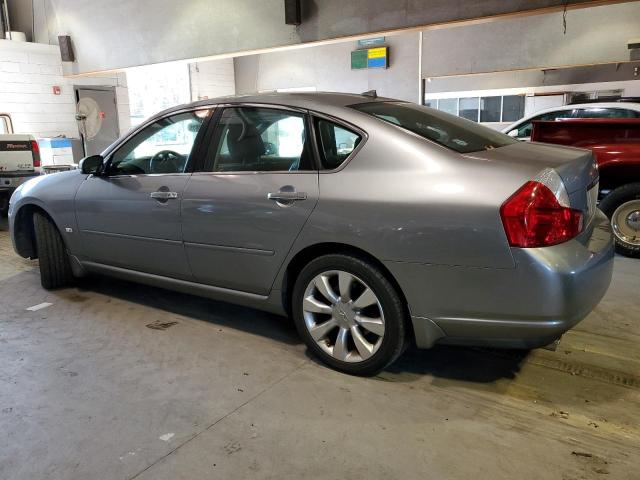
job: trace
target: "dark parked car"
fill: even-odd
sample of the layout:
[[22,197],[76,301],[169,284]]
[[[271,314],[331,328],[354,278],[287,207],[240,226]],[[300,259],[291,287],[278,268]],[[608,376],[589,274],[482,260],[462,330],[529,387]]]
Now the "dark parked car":
[[524,143],[464,119],[413,104],[367,95],[327,94],[276,94],[202,101],[161,112],[100,154],[83,160],[80,170],[49,175],[25,183],[12,197],[9,215],[14,249],[24,257],[39,258],[42,285],[47,288],[61,287],[91,271],[291,315],[309,348],[331,367],[355,374],[373,374],[397,358],[410,341],[427,348],[438,342],[530,348],[550,343],[586,316],[606,293],[612,274],[613,242],[608,220],[596,207],[598,173],[591,151]]

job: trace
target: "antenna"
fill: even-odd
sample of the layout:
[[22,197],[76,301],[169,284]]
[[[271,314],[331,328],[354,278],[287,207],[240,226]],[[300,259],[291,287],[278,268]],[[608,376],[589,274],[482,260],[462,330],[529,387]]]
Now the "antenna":
[[370,90],[362,93],[361,95],[373,98],[377,98],[378,96],[376,90],[374,89],[375,90]]

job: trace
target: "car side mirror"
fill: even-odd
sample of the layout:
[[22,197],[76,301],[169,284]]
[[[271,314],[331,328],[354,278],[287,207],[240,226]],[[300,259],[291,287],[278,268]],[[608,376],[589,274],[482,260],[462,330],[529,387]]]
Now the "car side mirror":
[[507,135],[513,138],[517,138],[519,133],[518,129],[513,129],[507,133]]
[[103,163],[104,159],[101,155],[93,155],[84,158],[79,162],[79,167],[83,174],[94,174],[98,173]]

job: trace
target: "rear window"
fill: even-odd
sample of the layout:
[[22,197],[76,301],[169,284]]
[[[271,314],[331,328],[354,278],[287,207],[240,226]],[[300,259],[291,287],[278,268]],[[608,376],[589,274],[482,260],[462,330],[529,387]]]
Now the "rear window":
[[352,108],[398,126],[459,153],[468,153],[506,146],[517,142],[517,141],[501,133],[467,120],[437,110],[408,103],[398,102],[374,102],[354,105]]

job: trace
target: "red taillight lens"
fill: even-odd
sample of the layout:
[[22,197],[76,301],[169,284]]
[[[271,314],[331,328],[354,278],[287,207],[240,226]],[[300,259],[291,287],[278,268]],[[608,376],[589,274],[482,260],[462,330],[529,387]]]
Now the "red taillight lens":
[[31,148],[33,160],[33,164],[34,168],[40,167],[41,165],[40,155],[38,143],[34,140],[32,140],[31,143]]
[[505,230],[510,246],[528,248],[555,245],[567,241],[579,234],[582,229],[583,216],[582,211],[569,208],[561,205],[551,190],[541,182],[529,181],[524,185],[501,206],[500,213]]

